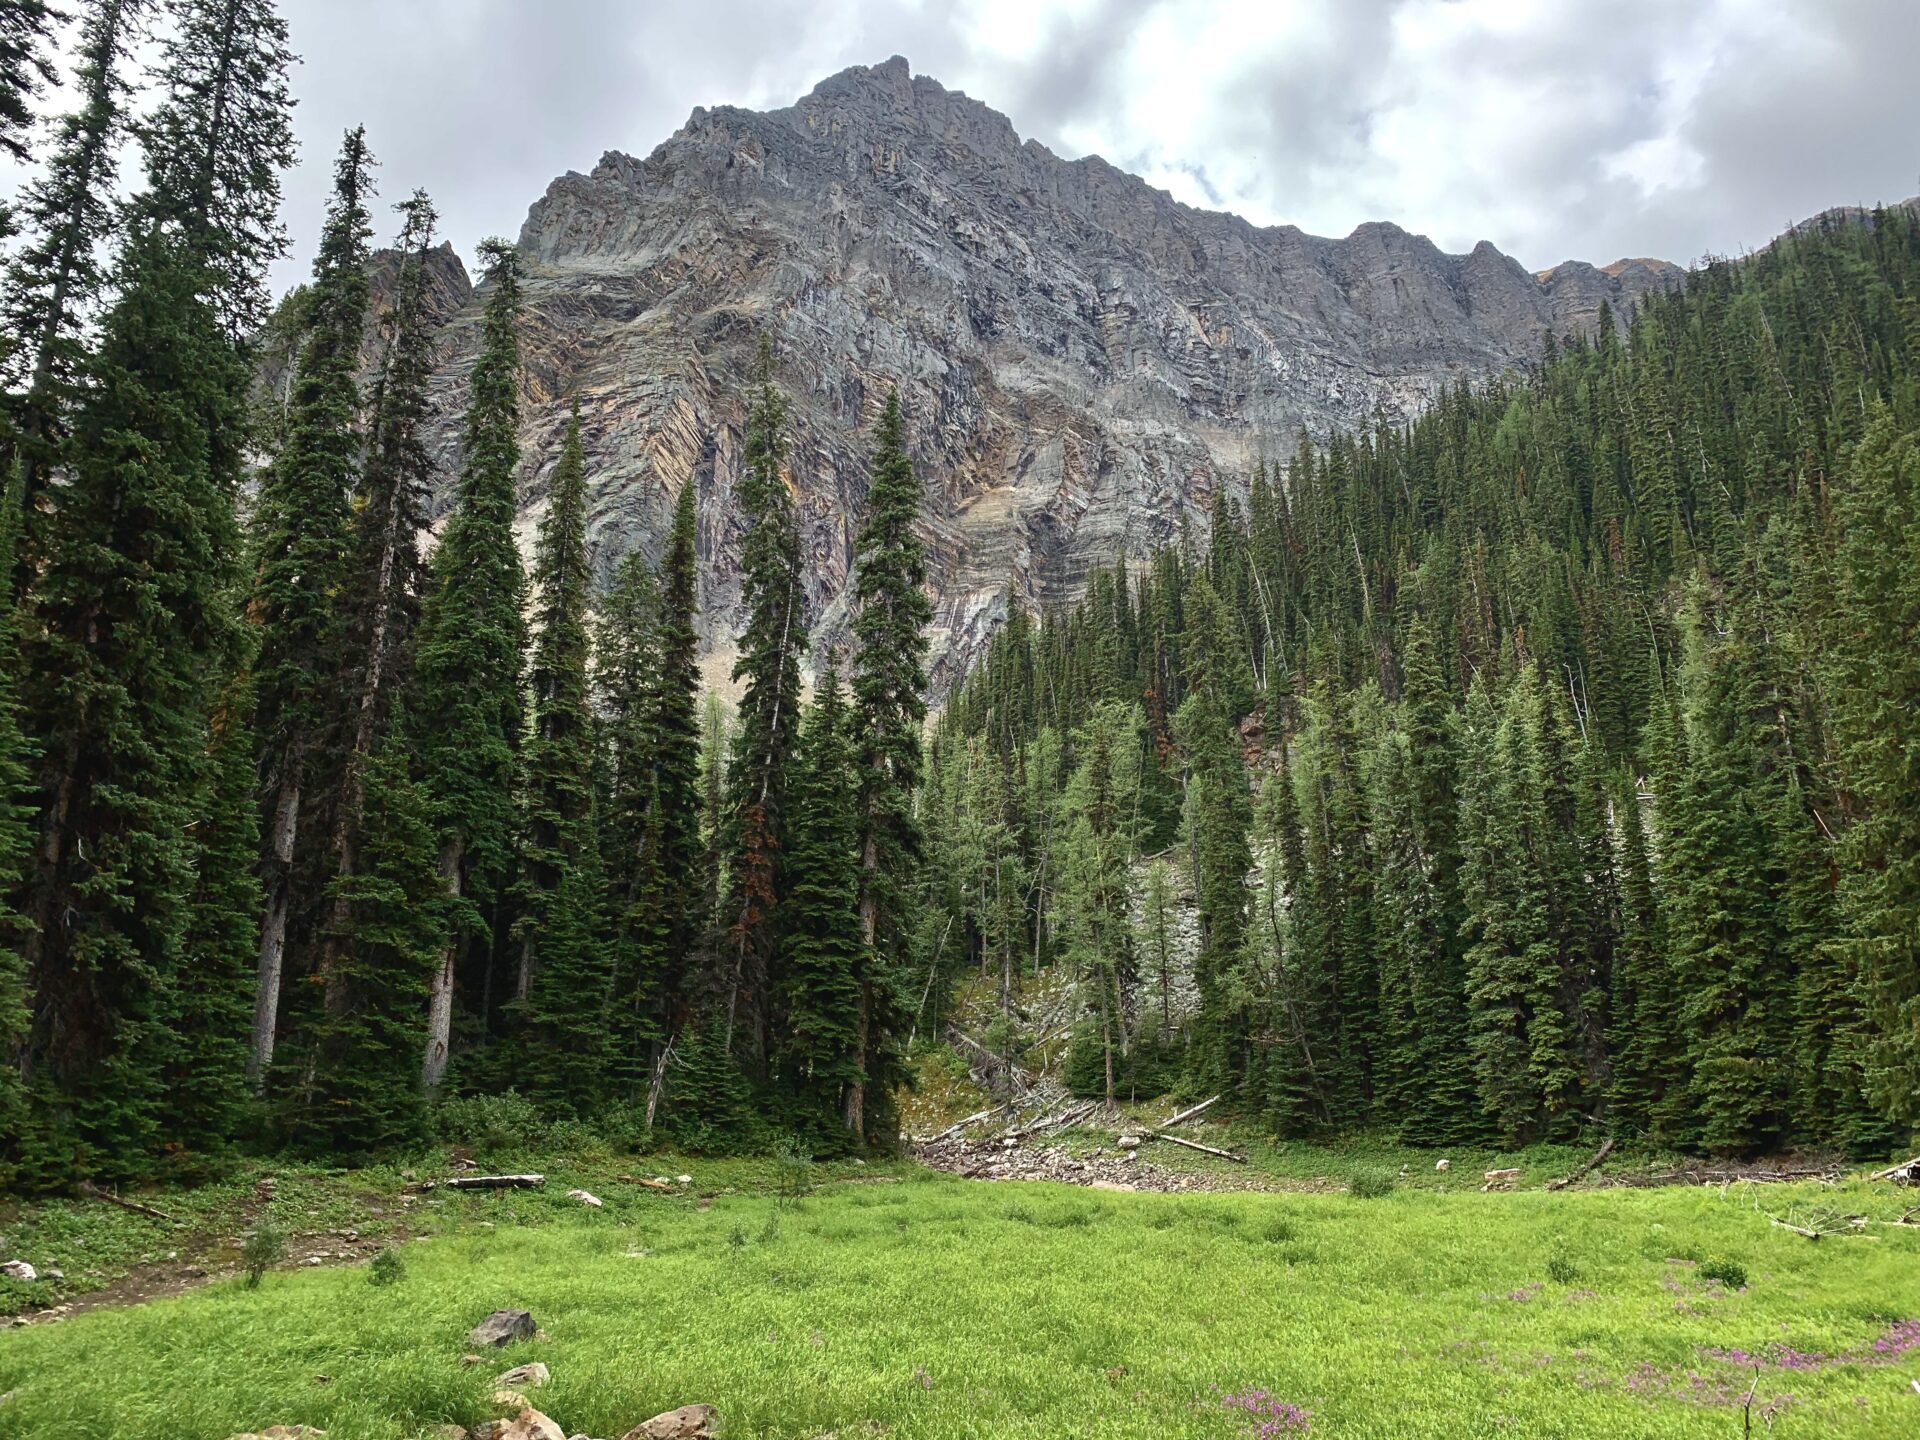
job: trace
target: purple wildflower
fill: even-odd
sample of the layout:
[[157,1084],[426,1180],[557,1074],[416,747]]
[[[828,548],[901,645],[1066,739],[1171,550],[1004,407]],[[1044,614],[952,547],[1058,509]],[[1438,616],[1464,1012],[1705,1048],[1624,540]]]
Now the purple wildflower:
[[1221,1401],[1223,1408],[1243,1412],[1249,1419],[1249,1434],[1259,1440],[1275,1440],[1282,1436],[1307,1433],[1311,1428],[1311,1411],[1290,1402],[1278,1399],[1263,1389],[1255,1389],[1243,1393],[1226,1395]]

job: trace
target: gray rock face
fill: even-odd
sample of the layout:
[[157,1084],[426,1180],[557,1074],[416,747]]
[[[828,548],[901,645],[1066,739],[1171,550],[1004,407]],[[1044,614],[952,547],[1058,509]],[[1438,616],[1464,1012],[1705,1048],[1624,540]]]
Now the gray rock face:
[[[1530,362],[1547,334],[1590,329],[1604,301],[1619,313],[1681,272],[1660,262],[1561,266],[1536,277],[1486,243],[1459,257],[1387,223],[1366,224],[1341,241],[1189,208],[1096,157],[1069,162],[1018,136],[1006,118],[895,59],[837,74],[785,111],[701,110],[645,160],[610,151],[590,173],[561,176],[532,207],[520,237],[527,268],[524,542],[531,543],[571,396],[583,404],[595,562],[603,574],[636,545],[655,558],[680,486],[698,486],[703,602],[712,678],[725,678],[738,616],[736,477],[742,443],[744,374],[760,327],[776,336],[780,383],[793,401],[791,477],[804,531],[817,649],[843,635],[851,543],[864,513],[866,432],[890,386],[899,386],[927,503],[935,689],[945,689],[1001,616],[1007,586],[1034,603],[1073,597],[1094,563],[1149,552],[1205,516],[1220,486],[1243,486],[1254,464],[1291,454],[1297,435],[1416,414],[1441,388]],[[438,443],[450,502],[465,377],[477,340],[480,297],[459,297],[464,275],[446,287],[462,303],[448,324]]]

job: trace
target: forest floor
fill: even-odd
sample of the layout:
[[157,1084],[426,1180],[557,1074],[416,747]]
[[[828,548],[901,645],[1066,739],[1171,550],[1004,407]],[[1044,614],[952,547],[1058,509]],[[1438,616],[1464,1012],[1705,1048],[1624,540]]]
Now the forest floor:
[[[96,1200],[0,1205],[0,1254],[66,1272],[61,1281],[1,1281],[14,1307],[60,1304],[0,1336],[0,1431],[29,1440],[213,1440],[274,1424],[318,1426],[333,1440],[403,1440],[485,1420],[496,1371],[538,1359],[553,1375],[530,1399],[572,1433],[614,1437],[655,1413],[694,1401],[717,1405],[726,1437],[1197,1436],[1742,1436],[1910,1436],[1920,1415],[1920,1226],[1894,1224],[1920,1200],[1911,1189],[1853,1179],[1632,1188],[1590,1178],[1564,1191],[1544,1187],[1589,1157],[1576,1150],[1437,1157],[1376,1143],[1314,1150],[1204,1125],[1187,1132],[1249,1156],[1246,1166],[1158,1143],[1149,1158],[1121,1161],[1111,1128],[1037,1136],[1017,1147],[1038,1166],[1147,1165],[1194,1190],[1229,1185],[1250,1193],[1116,1194],[1119,1184],[974,1184],[909,1161],[814,1165],[805,1197],[783,1196],[779,1163],[666,1156],[483,1154],[484,1168],[544,1171],[540,1189],[472,1192],[419,1188],[466,1158],[442,1152],[408,1170],[247,1170],[215,1185],[138,1196],[169,1222]],[[467,1330],[493,1309],[530,1309],[543,1335],[466,1365]],[[289,1258],[255,1290],[238,1277],[237,1239],[264,1214],[288,1234]],[[405,1269],[396,1284],[371,1286],[367,1256],[393,1245]],[[1518,1172],[1489,1194],[1484,1169]],[[1623,1176],[1667,1163],[1634,1156]]]

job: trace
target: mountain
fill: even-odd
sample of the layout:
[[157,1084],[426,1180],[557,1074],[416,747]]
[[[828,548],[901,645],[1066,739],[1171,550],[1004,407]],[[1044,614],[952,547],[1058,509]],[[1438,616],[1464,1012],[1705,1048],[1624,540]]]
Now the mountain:
[[[1567,263],[1536,276],[1486,242],[1455,256],[1389,223],[1368,223],[1339,241],[1191,208],[1095,156],[1069,162],[1017,134],[1007,118],[893,59],[833,76],[787,110],[702,109],[645,160],[610,151],[590,173],[561,176],[532,207],[520,236],[527,269],[524,537],[531,543],[571,396],[583,404],[595,563],[604,575],[634,545],[654,554],[681,485],[699,486],[703,601],[715,679],[730,665],[741,523],[733,492],[741,445],[743,377],[759,328],[776,335],[780,382],[793,400],[792,475],[808,553],[816,637],[823,646],[843,634],[850,547],[862,514],[866,429],[890,385],[899,385],[925,501],[934,600],[934,681],[943,692],[1000,617],[1008,583],[1035,602],[1075,596],[1092,562],[1148,553],[1206,514],[1216,489],[1293,450],[1296,434],[1413,416],[1443,388],[1532,362],[1547,334],[1590,330],[1604,304],[1619,314],[1682,272],[1666,262]],[[448,323],[439,444],[453,476],[464,378],[477,339],[479,306],[457,277],[444,288],[461,303]]]

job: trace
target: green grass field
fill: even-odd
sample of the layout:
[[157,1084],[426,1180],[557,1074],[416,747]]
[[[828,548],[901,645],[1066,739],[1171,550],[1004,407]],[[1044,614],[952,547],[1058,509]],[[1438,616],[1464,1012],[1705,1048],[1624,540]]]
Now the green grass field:
[[[1126,1195],[1043,1184],[978,1184],[913,1171],[858,1176],[785,1208],[764,1193],[659,1196],[628,1187],[603,1212],[569,1208],[548,1196],[449,1197],[434,1235],[403,1246],[404,1278],[376,1288],[362,1265],[271,1273],[257,1291],[225,1278],[181,1297],[0,1333],[0,1434],[14,1440],[220,1440],[236,1432],[296,1422],[325,1428],[331,1440],[431,1434],[489,1415],[491,1376],[511,1363],[548,1362],[554,1373],[533,1398],[570,1433],[609,1437],[668,1407],[702,1400],[718,1406],[729,1437],[1741,1436],[1758,1356],[1752,1432],[1787,1437],[1906,1437],[1920,1432],[1920,1230],[1875,1226],[1815,1243],[1770,1225],[1759,1207],[1895,1217],[1903,1197],[1888,1187],[1523,1191],[1509,1194],[1405,1188],[1373,1200],[1342,1194]],[[523,1306],[546,1337],[463,1367],[466,1330],[491,1309]]]

